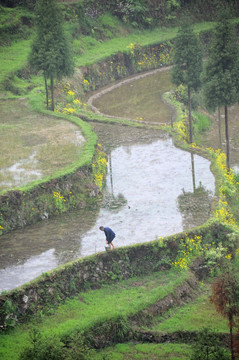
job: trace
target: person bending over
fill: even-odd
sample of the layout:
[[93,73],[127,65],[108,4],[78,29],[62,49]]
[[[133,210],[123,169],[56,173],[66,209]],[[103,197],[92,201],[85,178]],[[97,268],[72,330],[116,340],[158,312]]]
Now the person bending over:
[[101,226],[98,228],[102,231],[104,231],[106,238],[106,244],[108,244],[111,250],[114,249],[115,249],[115,247],[113,243],[113,239],[114,239],[116,235],[112,229],[108,227]]

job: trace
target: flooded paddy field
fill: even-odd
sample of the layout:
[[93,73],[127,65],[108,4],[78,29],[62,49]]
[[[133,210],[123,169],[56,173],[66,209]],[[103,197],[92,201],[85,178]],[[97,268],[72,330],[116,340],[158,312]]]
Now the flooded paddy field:
[[[102,202],[94,208],[82,210],[65,214],[5,235],[1,237],[0,248],[0,291],[9,290],[29,281],[40,275],[66,262],[104,250],[105,246],[105,236],[99,229],[100,225],[112,227],[116,234],[114,242],[117,247],[149,241],[185,230],[204,223],[210,217],[212,200],[214,195],[214,178],[210,170],[210,162],[204,158],[176,148],[171,137],[165,133],[155,129],[137,128],[127,126],[92,123],[92,127],[99,137],[99,142],[108,154],[108,172]],[[165,115],[159,111],[158,116],[154,121],[161,123],[165,122]],[[174,114],[171,108],[167,107],[169,122]],[[166,105],[160,96],[158,100],[162,107]],[[135,89],[139,87],[134,84]]]

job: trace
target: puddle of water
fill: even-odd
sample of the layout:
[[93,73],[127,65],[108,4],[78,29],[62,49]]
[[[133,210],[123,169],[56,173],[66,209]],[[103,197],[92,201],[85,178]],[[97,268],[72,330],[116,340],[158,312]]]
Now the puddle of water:
[[35,158],[38,152],[34,151],[29,157],[30,158],[23,159],[20,161],[7,168],[4,168],[0,170],[0,172],[2,180],[0,183],[0,188],[7,187],[11,188],[25,185],[30,182],[41,178],[42,177],[42,173],[38,170],[34,170],[37,166],[38,161]]
[[81,133],[79,127],[75,124],[49,116],[44,116],[33,112],[28,104],[27,99],[4,100],[0,100],[0,141],[1,157],[0,182],[0,191],[23,186],[31,182],[53,174],[60,169],[64,168],[69,164],[77,160],[85,140]]
[[77,130],[74,132],[75,136],[75,140],[73,137],[71,140],[72,143],[77,146],[83,145],[84,141],[85,143],[85,138],[83,137],[81,131],[79,130]]

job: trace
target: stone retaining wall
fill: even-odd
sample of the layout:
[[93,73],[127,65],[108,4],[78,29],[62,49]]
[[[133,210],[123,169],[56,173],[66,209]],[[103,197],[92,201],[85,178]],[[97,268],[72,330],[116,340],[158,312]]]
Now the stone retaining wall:
[[[23,322],[38,311],[46,311],[56,306],[67,298],[75,296],[81,291],[85,291],[91,288],[98,288],[103,284],[109,284],[138,275],[150,273],[156,271],[163,271],[171,267],[172,261],[176,258],[180,241],[187,236],[191,236],[200,235],[205,242],[211,241],[224,242],[228,240],[228,236],[230,229],[223,225],[218,223],[213,223],[190,230],[187,234],[183,233],[168,237],[165,242],[159,241],[155,241],[132,246],[119,248],[114,251],[99,253],[64,265],[48,273],[44,274],[35,280],[18,288],[0,296],[0,325],[1,329],[5,329],[9,327],[13,327],[19,322]],[[200,262],[192,268],[199,277],[202,273],[200,271]]]

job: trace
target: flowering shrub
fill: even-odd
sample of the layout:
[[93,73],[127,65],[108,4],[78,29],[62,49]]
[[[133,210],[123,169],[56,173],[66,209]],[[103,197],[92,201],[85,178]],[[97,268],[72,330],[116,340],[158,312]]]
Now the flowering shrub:
[[182,269],[188,269],[189,266],[193,258],[197,257],[195,256],[200,256],[203,252],[202,237],[197,235],[193,238],[190,238],[186,237],[185,239],[181,239],[177,258],[176,259],[172,264],[177,267],[181,268]]
[[131,43],[126,47],[130,49],[130,53],[133,55],[134,55],[134,51],[136,47],[136,44],[132,43]]
[[96,159],[94,163],[92,165],[92,174],[95,184],[99,187],[100,191],[103,187],[104,183],[104,176],[106,172],[107,168],[107,162],[106,155],[102,149],[101,145],[99,143],[96,149]]
[[217,208],[215,214],[216,219],[224,223],[236,226],[236,222],[232,212],[231,211],[229,205],[227,201],[227,196],[231,197],[236,194],[237,190],[237,183],[235,175],[233,171],[228,171],[226,164],[226,156],[220,149],[216,150],[211,148],[207,148],[207,150],[215,161],[216,167],[222,179],[222,183],[219,189],[219,200]]
[[57,209],[61,212],[65,211],[64,210],[64,206],[65,208],[64,202],[66,201],[64,197],[64,196],[61,195],[60,192],[53,192],[53,196],[55,205]]
[[[164,97],[169,103],[173,104],[177,111],[177,119],[173,124],[173,128],[177,137],[182,141],[185,143],[188,143],[189,137],[188,121],[188,117],[187,114],[182,105],[178,100],[177,102],[177,97],[174,92],[170,92],[165,94]],[[181,88],[183,92],[184,87],[182,86]]]
[[[215,215],[216,219],[217,219],[221,222],[226,223],[232,225],[236,225],[236,222],[233,215],[230,210],[227,202],[224,195],[221,195],[221,197],[219,200],[217,209]],[[223,199],[224,197],[224,201]]]
[[172,47],[168,46],[170,44],[161,44],[160,46],[161,50],[159,58],[159,62],[163,65],[167,65],[171,63],[172,61]]
[[185,99],[187,98],[187,94],[186,87],[182,84],[181,84],[173,91],[172,96],[175,100],[180,102],[185,103]]
[[84,79],[83,82],[83,88],[86,93],[89,89],[90,84],[88,80],[86,79]]
[[74,100],[75,92],[71,90],[70,89],[67,93],[70,103],[71,102]]
[[176,122],[174,123],[173,127],[177,134],[182,140],[187,141],[189,137],[188,127],[185,124],[187,118],[186,114],[182,112],[180,115],[180,119]]
[[220,149],[216,150],[215,150],[211,148],[207,148],[208,151],[213,157],[216,161],[217,168],[220,172],[221,176],[222,175],[227,186],[232,188],[233,189],[236,184],[237,184],[234,172],[232,171],[228,171],[226,164],[226,155]]
[[211,247],[210,243],[209,245],[205,250],[205,254],[204,254],[207,266],[210,268],[211,272],[212,273],[216,271],[220,266],[221,263],[224,259],[229,260],[230,260],[231,256],[231,254],[227,254],[227,248],[223,247],[221,242],[216,247],[214,242]]
[[229,261],[233,255],[230,253],[228,253],[228,249],[223,246],[221,242],[217,243],[214,241],[205,244],[203,241],[202,236],[195,235],[193,238],[186,237],[186,238],[180,240],[178,255],[172,265],[181,269],[188,269],[192,262],[196,257],[204,257],[206,265],[210,270],[212,272],[216,270],[220,265],[221,261]]
[[223,223],[225,223],[233,226],[237,226],[236,221],[233,214],[231,209],[228,203],[228,199],[232,199],[237,195],[238,191],[238,184],[235,174],[232,170],[228,171],[226,164],[226,155],[220,149],[216,150],[212,148],[203,149],[195,143],[187,144],[189,138],[188,133],[187,118],[187,114],[182,109],[182,104],[178,101],[180,97],[184,92],[184,88],[179,86],[178,88],[177,97],[174,92],[169,94],[166,94],[165,98],[177,108],[177,121],[173,125],[174,130],[175,130],[178,137],[193,150],[206,151],[214,161],[215,166],[217,171],[220,178],[219,197],[218,205],[214,215],[217,220]]
[[139,44],[130,43],[127,47],[130,51],[130,55],[135,71],[145,70],[160,67],[158,66],[166,65],[170,64],[172,61],[172,53],[171,55],[172,50],[171,46],[168,45],[170,44],[160,44],[160,49],[159,47],[158,53],[155,48],[149,49],[147,49],[143,47]]
[[4,230],[4,227],[2,226],[3,222],[3,215],[4,214],[0,213],[0,235],[2,235],[2,230]]
[[[63,90],[64,94],[65,92],[67,96],[66,97],[67,103],[63,104],[62,103],[58,103],[55,108],[56,113],[57,112],[60,112],[64,114],[68,114],[72,115],[77,113],[80,110],[86,110],[87,108],[87,104],[81,102],[80,98],[74,97],[76,96],[75,92],[69,89],[69,86],[66,85]],[[87,80],[84,80],[86,85],[87,86],[89,86],[89,84]]]

